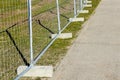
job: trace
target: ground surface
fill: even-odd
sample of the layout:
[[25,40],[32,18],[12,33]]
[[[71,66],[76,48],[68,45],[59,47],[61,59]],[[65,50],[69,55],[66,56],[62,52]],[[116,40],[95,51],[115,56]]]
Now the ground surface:
[[61,63],[55,72],[53,78],[49,79],[52,80],[120,80],[120,4],[120,0],[102,0],[95,13],[87,22],[84,26],[83,30],[80,33],[77,39],[71,47],[66,56],[62,61]]

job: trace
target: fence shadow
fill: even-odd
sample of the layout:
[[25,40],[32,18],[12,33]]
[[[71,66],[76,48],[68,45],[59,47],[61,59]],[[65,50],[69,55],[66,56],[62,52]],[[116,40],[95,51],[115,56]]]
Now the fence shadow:
[[35,20],[38,24],[48,31],[52,34],[54,34],[54,32],[42,24],[40,20]]
[[16,43],[11,34],[8,30],[4,31],[6,32],[12,42],[14,46],[18,52],[23,61],[26,66],[29,66],[30,65],[25,58],[23,54],[18,47]]
[[[66,18],[68,21],[69,19],[70,18],[62,14],[60,14],[60,16]],[[57,15],[58,14],[50,10],[50,13],[53,14]]]

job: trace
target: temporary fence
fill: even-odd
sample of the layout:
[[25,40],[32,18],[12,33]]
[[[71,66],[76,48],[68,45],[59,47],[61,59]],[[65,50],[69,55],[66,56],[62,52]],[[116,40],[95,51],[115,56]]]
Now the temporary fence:
[[[40,60],[42,55],[44,54],[57,38],[61,35],[63,31],[71,22],[79,20],[77,17],[83,9],[86,4],[87,6],[87,0],[0,0],[0,80],[17,80],[19,79],[28,71]],[[17,70],[20,65],[28,66],[26,69],[19,74],[17,74]],[[84,21],[84,18],[82,18],[81,21]]]

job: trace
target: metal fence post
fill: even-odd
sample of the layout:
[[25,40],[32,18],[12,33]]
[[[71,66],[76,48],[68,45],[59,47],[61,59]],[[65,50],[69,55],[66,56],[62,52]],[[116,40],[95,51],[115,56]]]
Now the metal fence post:
[[77,14],[76,9],[76,0],[74,0],[74,17],[75,19]]
[[89,0],[84,0],[84,4],[87,5],[87,1]]
[[80,12],[83,8],[83,0],[78,1],[80,2]]
[[33,62],[33,42],[32,29],[32,7],[31,9],[32,5],[32,1],[30,0],[28,0],[28,16],[29,22],[28,20],[29,28],[30,40],[30,55],[31,65]]
[[28,67],[13,80],[18,80],[27,72],[32,68],[34,64],[33,65],[34,60],[33,55],[33,41],[32,28],[32,1],[31,0],[27,0],[28,10],[28,23],[29,31],[30,45],[30,66]]
[[62,33],[61,32],[61,28],[60,17],[60,13],[59,6],[59,2],[60,1],[56,0],[57,7],[57,11],[58,23],[58,34]]

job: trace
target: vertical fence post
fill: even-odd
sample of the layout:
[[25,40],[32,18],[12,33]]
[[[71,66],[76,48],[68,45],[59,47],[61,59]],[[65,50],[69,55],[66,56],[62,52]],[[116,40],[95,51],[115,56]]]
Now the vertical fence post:
[[74,0],[74,18],[70,18],[69,21],[71,22],[84,21],[84,18],[83,17],[79,18],[77,18],[77,15],[79,15],[78,12],[79,14],[79,10],[77,10],[77,7],[76,0]]
[[31,9],[32,5],[32,1],[30,0],[28,0],[28,16],[29,22],[28,20],[29,28],[30,40],[30,55],[31,65],[33,62],[33,42],[32,29],[32,7]]
[[75,19],[77,14],[76,9],[76,0],[74,0],[74,17]]
[[79,6],[81,12],[83,8],[83,0],[78,1],[80,2],[80,8]]
[[85,0],[84,3],[86,5],[87,5],[87,1],[89,0]]
[[60,17],[60,13],[59,6],[59,2],[60,1],[56,0],[57,7],[57,11],[58,23],[58,34],[60,34],[61,30],[61,26]]

